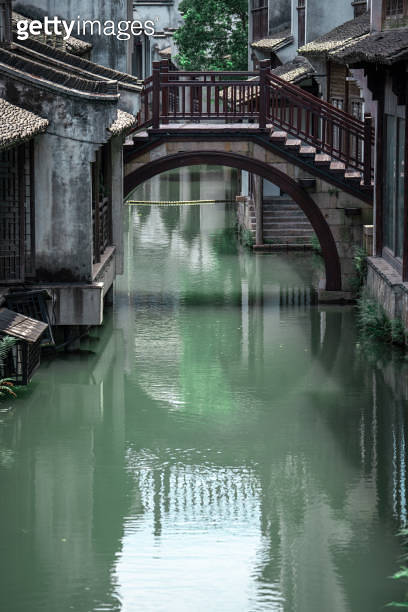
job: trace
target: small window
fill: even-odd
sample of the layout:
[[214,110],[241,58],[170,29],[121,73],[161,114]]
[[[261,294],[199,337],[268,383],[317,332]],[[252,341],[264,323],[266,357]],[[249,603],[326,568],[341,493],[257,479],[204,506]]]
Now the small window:
[[385,14],[387,18],[392,17],[396,18],[404,15],[404,4],[406,4],[406,0],[386,0]]
[[359,120],[363,120],[363,101],[360,99],[353,99],[355,100],[351,100],[351,112],[352,116]]
[[253,41],[259,40],[268,36],[269,29],[268,22],[268,7],[267,0],[252,0],[252,19],[253,23],[252,34]]
[[12,17],[11,0],[0,0],[0,45],[7,45],[11,43],[12,39],[12,30],[11,21]]
[[332,98],[331,100],[331,104],[335,107],[340,110],[343,110],[344,102],[342,98]]
[[306,41],[306,31],[305,14],[306,4],[305,0],[298,0],[297,10],[298,12],[298,47],[302,47]]

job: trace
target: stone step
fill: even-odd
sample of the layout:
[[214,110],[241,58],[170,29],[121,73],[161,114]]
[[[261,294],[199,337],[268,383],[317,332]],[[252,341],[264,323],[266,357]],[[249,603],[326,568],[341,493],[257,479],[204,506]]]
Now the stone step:
[[345,172],[344,177],[347,181],[354,183],[359,185],[362,179],[362,175],[361,172],[357,171],[350,171],[350,170]]
[[299,152],[299,154],[303,156],[304,157],[309,157],[314,158],[314,157],[316,154],[316,148],[312,146],[301,146]]
[[291,245],[306,244],[311,244],[310,239],[301,237],[296,238],[288,236],[272,237],[268,236],[264,234],[264,241],[270,244],[287,244]]
[[302,145],[302,141],[299,139],[292,138],[288,138],[285,143],[285,145],[288,149],[293,150],[299,150]]
[[297,230],[301,230],[312,231],[312,227],[308,221],[292,223],[293,222],[281,222],[277,223],[277,222],[268,221],[264,219],[264,228],[266,227],[272,229]]
[[302,219],[306,217],[302,210],[297,211],[291,210],[290,211],[272,210],[268,211],[264,210],[264,217],[268,216],[269,217],[276,217],[284,219],[292,219],[294,220],[298,219]]
[[299,236],[308,237],[312,237],[314,233],[312,229],[308,230],[304,229],[292,229],[288,230],[288,228],[279,229],[273,228],[269,228],[264,226],[264,233],[270,236],[301,237]]
[[263,204],[263,208],[264,210],[295,211],[300,210],[300,207],[296,204],[295,203],[291,204],[279,204],[265,203]]
[[318,166],[330,166],[332,159],[329,155],[319,153],[321,154],[316,154],[314,158],[314,163]]
[[344,174],[346,168],[344,163],[339,161],[332,161],[329,168],[330,168],[330,171],[335,172],[340,174]]
[[271,141],[280,142],[286,142],[287,138],[287,132],[281,131],[272,131],[270,135],[270,139]]

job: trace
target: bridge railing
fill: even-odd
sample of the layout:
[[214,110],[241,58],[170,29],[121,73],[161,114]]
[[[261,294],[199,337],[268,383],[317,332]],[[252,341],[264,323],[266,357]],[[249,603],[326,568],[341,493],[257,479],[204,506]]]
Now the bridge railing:
[[347,168],[362,171],[365,185],[370,185],[373,177],[374,135],[371,117],[367,116],[362,121],[273,74],[268,60],[261,61],[259,72],[198,72],[169,70],[169,61],[153,62],[153,75],[145,80],[137,129],[146,128],[160,129],[160,125],[184,121],[195,123],[221,121],[225,123],[248,121],[258,125],[260,130],[279,128],[305,143],[314,146],[319,153],[326,153],[333,159],[344,163]]
[[374,135],[371,116],[367,115],[362,121],[273,74],[269,71],[265,77],[268,84],[265,94],[264,104],[267,109],[267,123],[280,128],[292,136],[299,139],[304,143],[314,146],[318,151],[344,163],[346,167],[361,171],[364,175],[364,183],[370,185],[373,175]]

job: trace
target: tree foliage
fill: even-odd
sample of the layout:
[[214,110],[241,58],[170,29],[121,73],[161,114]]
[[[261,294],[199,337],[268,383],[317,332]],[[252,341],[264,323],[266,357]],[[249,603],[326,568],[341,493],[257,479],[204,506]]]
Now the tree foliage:
[[175,40],[179,50],[177,61],[184,70],[247,70],[247,50],[248,4],[247,0],[182,0],[178,8],[183,15],[184,23],[175,34]]

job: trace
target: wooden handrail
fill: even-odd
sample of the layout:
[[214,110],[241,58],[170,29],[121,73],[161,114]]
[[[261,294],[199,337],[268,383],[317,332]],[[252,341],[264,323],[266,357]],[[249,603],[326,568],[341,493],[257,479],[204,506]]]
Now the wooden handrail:
[[320,109],[326,109],[331,113],[335,114],[350,122],[360,126],[363,132],[364,130],[364,123],[348,113],[317,97],[303,90],[289,82],[274,74],[268,72],[268,81],[272,84],[278,85],[286,92],[290,92],[300,98],[303,102],[307,101],[318,106]]

